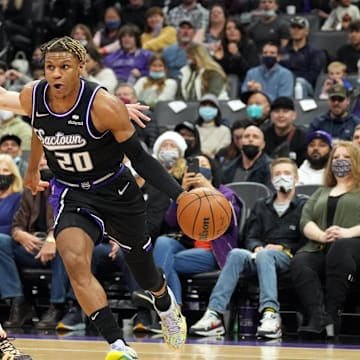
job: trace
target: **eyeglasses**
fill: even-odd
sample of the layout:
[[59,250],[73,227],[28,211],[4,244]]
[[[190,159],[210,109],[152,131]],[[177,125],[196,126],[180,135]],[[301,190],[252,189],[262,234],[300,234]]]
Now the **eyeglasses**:
[[333,96],[328,99],[332,102],[342,102],[346,99],[343,97],[337,96]]

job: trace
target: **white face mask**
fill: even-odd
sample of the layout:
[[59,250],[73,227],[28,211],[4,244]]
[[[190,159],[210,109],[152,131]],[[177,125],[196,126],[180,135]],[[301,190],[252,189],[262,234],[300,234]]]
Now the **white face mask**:
[[280,176],[276,176],[272,179],[272,183],[277,192],[278,191],[279,191],[283,193],[287,193],[294,189],[295,185],[295,181],[294,176],[290,175],[278,175]]
[[14,117],[14,113],[10,111],[2,110],[0,110],[0,121],[2,121],[10,119],[13,117]]
[[172,168],[175,164],[176,162],[179,158],[179,152],[176,150],[160,150],[158,157],[161,163],[168,169]]

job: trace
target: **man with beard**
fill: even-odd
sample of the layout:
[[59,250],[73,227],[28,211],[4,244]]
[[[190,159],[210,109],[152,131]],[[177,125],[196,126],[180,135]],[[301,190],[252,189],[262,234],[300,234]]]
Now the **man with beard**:
[[250,125],[244,131],[242,139],[242,147],[240,155],[235,158],[224,166],[223,173],[222,183],[226,184],[232,182],[245,181],[249,181],[262,183],[267,186],[272,187],[271,182],[271,177],[269,164],[271,163],[271,158],[264,152],[265,144],[263,131],[258,127],[254,125]]
[[299,169],[299,180],[298,184],[317,184],[322,185],[325,168],[327,163],[332,146],[332,138],[330,134],[325,131],[318,130],[308,134],[306,138],[307,150],[306,155],[306,159],[302,164]]

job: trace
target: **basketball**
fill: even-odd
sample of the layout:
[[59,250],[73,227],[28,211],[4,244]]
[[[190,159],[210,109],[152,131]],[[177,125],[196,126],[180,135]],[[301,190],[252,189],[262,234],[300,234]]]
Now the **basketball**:
[[223,235],[229,226],[231,221],[232,211],[229,201],[218,191],[210,188],[206,188],[196,188],[185,194],[178,200],[177,219],[180,227],[184,234],[195,240],[204,241],[211,241]]

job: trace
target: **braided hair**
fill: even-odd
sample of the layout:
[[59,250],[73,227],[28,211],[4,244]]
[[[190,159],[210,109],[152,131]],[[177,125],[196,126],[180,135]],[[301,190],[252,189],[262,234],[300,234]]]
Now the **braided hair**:
[[87,52],[85,48],[79,41],[72,38],[68,36],[63,36],[65,37],[57,38],[53,39],[46,43],[40,46],[40,50],[42,51],[42,57],[44,61],[45,55],[49,52],[69,52],[75,55],[81,62],[85,62]]

